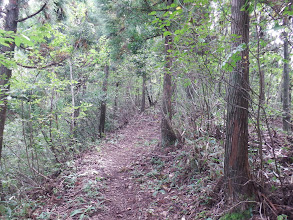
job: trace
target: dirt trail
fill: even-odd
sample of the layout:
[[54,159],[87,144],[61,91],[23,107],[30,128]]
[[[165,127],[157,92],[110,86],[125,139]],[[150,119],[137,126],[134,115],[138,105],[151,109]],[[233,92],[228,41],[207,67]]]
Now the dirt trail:
[[150,195],[143,191],[141,191],[137,184],[133,181],[131,176],[128,171],[132,170],[132,166],[144,155],[151,151],[151,147],[146,147],[146,143],[156,142],[159,137],[159,125],[158,120],[148,116],[141,117],[138,117],[131,122],[127,127],[119,132],[120,139],[117,142],[117,144],[108,144],[99,161],[101,168],[103,168],[107,178],[107,187],[104,194],[106,201],[106,211],[100,213],[92,219],[147,219],[145,211],[151,201]]
[[159,120],[157,116],[141,115],[134,118],[122,129],[108,136],[102,144],[101,148],[85,154],[79,160],[75,161],[76,173],[70,174],[57,184],[55,191],[58,190],[46,203],[45,207],[42,211],[42,216],[48,219],[98,219],[102,220],[123,219],[135,220],[142,219],[152,219],[147,210],[152,200],[151,193],[141,189],[138,182],[133,179],[132,170],[139,160],[153,150],[158,142],[159,136]]

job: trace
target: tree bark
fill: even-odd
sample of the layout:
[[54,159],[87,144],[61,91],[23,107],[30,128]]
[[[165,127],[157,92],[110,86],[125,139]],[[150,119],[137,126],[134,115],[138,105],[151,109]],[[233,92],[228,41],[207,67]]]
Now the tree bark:
[[234,49],[240,45],[245,44],[245,49],[240,52],[241,60],[236,63],[236,65],[230,75],[229,84],[227,94],[227,108],[226,131],[225,153],[224,170],[226,191],[228,199],[233,201],[241,200],[246,195],[250,195],[252,192],[251,184],[249,183],[250,177],[250,170],[248,160],[248,121],[249,91],[249,51],[248,47],[249,39],[249,14],[247,10],[247,0],[232,0],[232,15],[231,34],[240,36],[233,39],[233,47]]
[[99,132],[100,137],[101,139],[104,135],[105,129],[106,111],[106,105],[107,93],[108,81],[109,71],[109,67],[107,64],[104,68],[105,77],[103,83],[103,89],[102,87],[103,93],[101,105],[100,119]]
[[[10,87],[9,81],[11,77],[12,73],[11,69],[2,65],[0,67],[0,161],[2,158],[3,141],[5,122],[6,118],[7,104],[7,92],[9,91]],[[19,11],[18,4],[18,0],[9,0],[8,3],[5,8],[6,12],[6,16],[4,20],[4,28],[2,28],[6,31],[13,31],[15,34],[17,30],[17,22]],[[2,53],[6,54],[8,59],[14,57],[15,43],[10,43],[10,47],[0,46],[0,48]],[[3,191],[3,188],[2,181],[0,178],[0,197],[1,201],[5,201],[5,195]],[[1,3],[0,5],[1,7],[3,3]]]
[[115,119],[119,118],[118,117],[117,113],[118,109],[118,97],[119,87],[120,83],[118,82],[116,82],[115,85],[115,94],[114,101],[113,114]]
[[[7,92],[8,92],[10,88],[9,81],[11,77],[12,73],[11,69],[2,65],[0,67],[0,160],[2,157],[2,153],[3,139],[5,122],[6,118],[7,102]],[[12,31],[16,34],[17,28],[17,22],[19,11],[18,4],[18,0],[9,0],[9,1],[6,7],[6,16],[4,22],[4,30],[7,31]],[[1,46],[0,50],[4,52],[2,53],[7,53],[7,57],[9,58],[13,58],[14,54],[15,47],[15,43],[11,43],[9,47]]]
[[[172,114],[172,98],[173,94],[172,85],[172,75],[171,71],[172,65],[172,59],[171,55],[170,50],[172,50],[173,37],[168,35],[169,36],[165,36],[165,48],[166,60],[164,77],[163,88],[163,95],[162,110],[161,131],[161,146],[164,147],[168,147],[174,145],[177,138],[171,124],[173,112]],[[167,5],[171,5],[174,1],[172,0],[167,0]],[[165,28],[167,32],[169,27],[165,27]]]
[[264,52],[260,50],[263,50],[263,48],[260,43],[264,42],[264,34],[261,26],[259,24],[260,29],[258,34],[257,34],[259,39],[258,40],[258,60],[257,60],[259,68],[259,88],[259,100],[262,107],[265,102],[265,77],[264,72],[261,68],[260,61],[260,55],[264,55]]
[[143,73],[142,77],[143,77],[142,89],[142,93],[141,106],[141,112],[144,112],[145,110],[145,105],[146,89],[146,73]]
[[150,84],[150,88],[149,90],[146,86],[146,92],[149,103],[150,106],[154,106],[154,103],[152,95],[151,91],[152,93],[152,88]]
[[[289,132],[291,131],[291,127],[290,104],[290,84],[289,65],[290,60],[289,54],[289,50],[288,33],[286,32],[283,33],[284,41],[284,58],[283,77],[283,124],[283,130],[287,132]],[[288,23],[288,18],[284,18],[284,22],[283,24],[285,27]]]
[[70,131],[72,135],[74,133],[76,121],[75,120],[75,96],[74,91],[73,76],[73,72],[71,60],[67,61],[69,62],[70,74],[70,83],[72,104],[71,104],[73,109],[71,117],[71,120]]

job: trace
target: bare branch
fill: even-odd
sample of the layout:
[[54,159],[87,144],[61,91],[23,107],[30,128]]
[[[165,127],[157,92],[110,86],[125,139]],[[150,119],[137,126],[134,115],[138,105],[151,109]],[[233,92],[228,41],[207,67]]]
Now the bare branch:
[[16,22],[22,22],[28,19],[33,17],[38,14],[42,11],[43,11],[47,4],[46,2],[37,12],[26,17],[22,19],[16,20]]

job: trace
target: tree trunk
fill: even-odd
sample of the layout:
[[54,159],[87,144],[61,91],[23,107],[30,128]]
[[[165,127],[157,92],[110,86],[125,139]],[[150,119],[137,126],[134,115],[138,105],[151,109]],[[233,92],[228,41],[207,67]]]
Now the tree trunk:
[[152,91],[151,87],[152,88],[150,84],[150,89],[149,90],[146,86],[146,92],[149,103],[150,106],[154,106],[154,103],[151,92],[152,92]]
[[[0,67],[0,160],[2,157],[2,153],[3,139],[5,122],[6,118],[7,102],[7,91],[8,93],[10,87],[9,82],[10,79],[12,74],[12,70],[2,65]],[[17,23],[19,11],[18,4],[18,0],[9,0],[9,1],[6,7],[6,16],[4,22],[4,30],[7,31],[12,31],[16,33],[17,29]],[[1,46],[1,52],[6,53],[8,57],[12,58],[14,56],[15,44],[11,42],[10,47]]]
[[107,64],[104,68],[105,77],[103,83],[103,89],[102,87],[103,93],[101,105],[100,119],[99,132],[100,137],[101,139],[104,135],[105,128],[106,112],[106,107],[107,91],[108,81],[109,71],[109,67]]
[[[163,94],[162,111],[161,132],[161,146],[164,147],[168,147],[174,145],[177,138],[171,124],[172,118],[172,98],[173,94],[172,85],[172,75],[171,71],[172,65],[172,56],[170,52],[172,49],[173,37],[168,35],[169,36],[165,36],[165,48],[166,60],[164,77],[163,88]],[[167,0],[167,5],[171,5],[174,1],[172,0]],[[165,27],[166,31],[169,31],[169,27]]]
[[[283,130],[287,132],[290,132],[291,130],[291,126],[290,119],[291,121],[290,112],[290,101],[289,103],[290,97],[290,85],[289,66],[289,61],[290,63],[289,56],[289,48],[288,35],[285,31],[283,34],[284,40],[284,60],[283,79]],[[284,18],[284,26],[288,24],[287,19],[288,21],[288,18]]]
[[72,103],[71,103],[73,111],[72,110],[71,121],[70,130],[71,134],[73,134],[75,129],[75,123],[76,125],[75,118],[75,96],[74,91],[73,76],[73,72],[71,60],[67,61],[69,62],[70,74],[70,81],[71,95]]
[[[265,102],[265,78],[264,71],[260,69],[259,74],[259,88],[260,86],[259,91],[259,97],[261,106],[263,106]],[[258,39],[258,45],[259,43],[260,45],[260,41],[263,42],[264,40],[264,35],[261,29],[260,31],[260,39]],[[260,48],[261,46],[259,45],[258,48],[259,48],[258,51],[259,57],[260,55],[260,50],[264,48]],[[264,52],[261,52],[261,55],[264,55]],[[259,59],[258,57],[258,62],[260,62]],[[260,63],[259,66],[260,68]]]
[[142,77],[143,77],[142,89],[142,93],[141,106],[141,112],[144,112],[145,110],[145,105],[146,89],[146,73],[143,73]]
[[[2,159],[2,155],[3,139],[7,107],[7,92],[9,91],[10,87],[9,81],[11,77],[12,73],[12,70],[2,65],[0,67],[0,160]],[[4,21],[4,28],[2,28],[6,31],[13,31],[15,34],[17,30],[17,23],[19,11],[18,4],[18,0],[9,0],[7,6],[5,7],[6,15]],[[14,54],[15,47],[15,43],[10,43],[10,47],[0,46],[1,52],[6,54],[7,52],[7,57],[9,58],[13,58]],[[5,195],[3,191],[3,188],[2,181],[0,178],[0,197],[1,201],[5,201]],[[0,5],[1,7],[3,3],[3,1]]]
[[115,87],[116,87],[115,90],[114,104],[113,111],[114,118],[116,119],[118,118],[117,114],[118,108],[118,98],[119,86],[119,82],[116,82]]
[[228,201],[234,201],[243,199],[246,195],[250,195],[252,192],[251,184],[249,184],[250,176],[250,170],[248,160],[248,117],[249,93],[249,51],[248,47],[249,39],[249,14],[247,10],[248,5],[246,5],[247,0],[232,0],[232,17],[231,34],[240,36],[233,39],[233,49],[244,43],[246,48],[240,52],[241,60],[236,63],[236,65],[230,75],[229,84],[227,94],[227,111],[226,132],[225,153],[224,170],[226,186],[226,190]]

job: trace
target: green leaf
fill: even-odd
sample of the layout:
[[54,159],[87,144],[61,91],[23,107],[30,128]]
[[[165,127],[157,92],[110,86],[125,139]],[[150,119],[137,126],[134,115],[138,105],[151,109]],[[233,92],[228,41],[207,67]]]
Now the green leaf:
[[277,220],[287,220],[288,218],[288,216],[283,214],[278,216],[277,215]]
[[270,159],[266,162],[269,164],[273,163],[273,161],[274,160]]
[[163,17],[169,16],[170,12],[168,11],[164,13]]
[[184,87],[186,88],[192,84],[190,79],[185,79],[184,82]]
[[18,48],[19,46],[20,48],[21,40],[19,36],[16,36],[15,39],[15,44]]
[[293,15],[293,11],[286,11],[282,14],[292,16]]
[[22,35],[22,41],[25,45],[30,46],[34,46],[34,43],[26,36],[22,34],[21,37]]
[[234,38],[241,38],[241,36],[236,34],[232,34],[230,35]]
[[15,45],[19,47],[22,43],[23,44],[27,46],[34,46],[34,43],[26,36],[22,34],[19,36],[15,36]]
[[175,34],[180,34],[181,31],[179,30],[175,30]]
[[0,38],[0,43],[1,45],[9,47],[8,40],[10,42],[14,40],[6,38],[5,38]]
[[165,36],[171,36],[173,34],[169,31],[166,31],[162,34]]
[[149,15],[156,15],[156,11],[151,11],[153,12],[149,13]]

